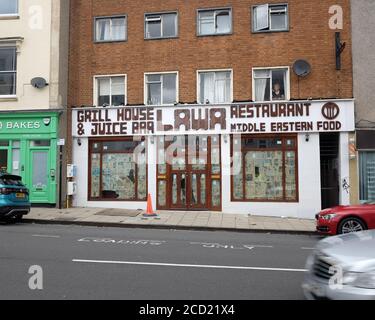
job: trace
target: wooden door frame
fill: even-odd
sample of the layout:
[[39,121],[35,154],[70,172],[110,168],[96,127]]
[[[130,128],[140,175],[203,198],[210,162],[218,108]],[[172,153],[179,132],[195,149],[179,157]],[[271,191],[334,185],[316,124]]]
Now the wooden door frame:
[[[222,211],[222,179],[221,156],[221,139],[219,134],[218,136],[220,171],[220,175],[213,175],[216,176],[220,176],[220,179],[212,179],[212,154],[212,135],[206,135],[207,139],[207,162],[205,170],[193,170],[192,167],[188,160],[188,144],[185,143],[185,158],[186,165],[185,170],[172,170],[172,166],[169,162],[166,155],[166,171],[165,178],[157,178],[160,176],[158,166],[156,172],[157,208],[161,210],[193,211]],[[195,173],[200,177],[201,173],[206,175],[206,205],[192,207],[188,204],[191,203],[190,193],[191,189],[191,181],[193,173]],[[186,205],[182,207],[173,207],[172,202],[172,188],[173,184],[172,179],[172,174],[186,174]],[[220,196],[221,198],[219,207],[213,207],[212,202],[212,180],[220,181]],[[158,202],[159,186],[159,181],[165,181],[166,185],[166,206],[160,206]],[[201,191],[199,187],[196,194],[199,194],[198,200],[200,199]],[[169,144],[164,143],[164,153]],[[185,142],[188,136],[189,135],[179,135],[185,137]]]

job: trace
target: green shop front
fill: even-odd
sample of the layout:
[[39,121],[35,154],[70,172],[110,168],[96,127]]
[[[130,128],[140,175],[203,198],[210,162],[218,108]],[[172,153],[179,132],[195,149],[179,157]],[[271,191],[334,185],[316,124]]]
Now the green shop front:
[[30,191],[30,199],[33,204],[56,204],[57,178],[57,146],[58,124],[59,113],[55,112],[20,112],[8,113],[0,113],[0,171],[20,175]]

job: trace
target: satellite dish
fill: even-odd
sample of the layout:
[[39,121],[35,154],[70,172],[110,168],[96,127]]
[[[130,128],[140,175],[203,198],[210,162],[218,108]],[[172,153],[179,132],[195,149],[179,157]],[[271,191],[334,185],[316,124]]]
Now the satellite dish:
[[31,84],[34,88],[41,89],[47,86],[48,86],[48,84],[45,79],[40,77],[36,77],[31,80]]
[[293,65],[293,69],[296,75],[300,77],[304,77],[310,74],[311,70],[311,67],[309,63],[305,60],[297,60]]

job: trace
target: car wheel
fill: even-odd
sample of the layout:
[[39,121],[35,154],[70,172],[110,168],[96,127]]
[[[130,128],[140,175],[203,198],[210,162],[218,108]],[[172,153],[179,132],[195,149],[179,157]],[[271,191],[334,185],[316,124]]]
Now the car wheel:
[[363,221],[359,219],[354,217],[349,217],[351,218],[347,218],[340,222],[339,226],[338,227],[338,233],[340,234],[344,234],[348,233],[357,232],[361,231],[366,230],[366,226],[364,222]]

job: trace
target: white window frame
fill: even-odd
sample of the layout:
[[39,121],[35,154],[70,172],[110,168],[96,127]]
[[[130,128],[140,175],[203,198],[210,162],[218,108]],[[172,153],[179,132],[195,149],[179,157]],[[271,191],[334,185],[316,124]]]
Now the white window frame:
[[[232,8],[230,7],[223,7],[221,8],[210,8],[204,9],[206,8],[198,9],[197,12],[197,16],[196,20],[197,24],[197,36],[202,36],[202,37],[206,36],[225,35],[229,35],[233,33],[233,19]],[[202,12],[209,12],[211,11],[215,12],[214,13],[214,20],[216,23],[216,18],[217,14],[222,12],[225,11],[229,11],[230,25],[230,31],[228,32],[217,32],[210,34],[201,34],[200,29],[200,18],[199,14]]]
[[[127,96],[128,98],[127,91],[127,74],[109,74],[104,75],[95,75],[93,78],[93,105],[95,106],[99,106],[98,101],[99,103],[98,79],[103,78],[121,77],[125,77],[124,86],[125,92],[124,90],[125,98],[125,107],[127,104]],[[110,102],[109,106],[112,106],[112,87],[110,84]]]
[[[252,24],[251,22],[252,27],[252,31],[253,33],[272,32],[284,32],[289,31],[289,4],[287,3],[264,3],[266,4],[252,6],[251,10]],[[271,16],[272,8],[277,7],[279,6],[285,6],[286,18],[286,28],[284,29],[272,29],[272,21]],[[268,8],[268,27],[263,29],[256,30],[256,25],[255,12],[256,8],[260,7],[261,6],[267,6]]]
[[16,8],[17,12],[16,13],[12,13],[4,14],[0,13],[0,20],[3,19],[7,19],[18,18],[19,16],[19,0],[15,0],[16,2]]
[[11,48],[15,50],[16,65],[16,69],[12,71],[4,71],[4,73],[8,73],[11,72],[15,73],[15,94],[7,95],[0,95],[0,99],[12,99],[17,97],[17,93],[18,91],[17,89],[18,73],[17,69],[18,65],[18,58],[17,56],[19,51],[19,47],[14,43],[6,43],[2,44],[0,41],[0,49],[3,48]]
[[[178,20],[179,20],[177,11],[169,11],[167,12],[145,13],[144,18],[144,38],[145,40],[162,39],[168,39],[177,38],[179,30],[178,25]],[[176,31],[174,36],[164,36],[163,33],[163,15],[167,15],[165,14],[175,14],[175,27],[176,27],[175,31]],[[147,25],[146,21],[157,21],[160,20],[161,24],[160,29],[161,27],[161,35],[158,37],[147,37],[146,31],[147,29],[146,25]],[[146,20],[150,16],[160,16],[160,19]]]
[[200,102],[200,84],[201,86],[200,79],[200,73],[215,72],[230,72],[231,76],[230,87],[231,85],[230,92],[230,101],[227,103],[220,103],[210,102],[210,104],[221,105],[225,105],[233,103],[233,96],[234,86],[233,88],[234,82],[234,75],[233,70],[232,68],[229,68],[225,69],[208,69],[198,70],[196,71],[197,79],[197,100],[198,104],[202,104]]
[[[177,71],[165,71],[161,72],[148,72],[144,73],[144,105],[151,106],[170,106],[175,104],[165,104],[163,103],[159,105],[149,105],[147,99],[148,93],[147,80],[147,76],[150,75],[157,75],[172,74],[176,74],[176,103],[180,102],[179,101],[179,72]],[[161,90],[161,99],[163,99],[163,85],[162,83]]]
[[[94,33],[93,31],[94,38],[94,42],[98,43],[117,42],[123,42],[127,41],[128,33],[128,28],[127,23],[128,25],[128,18],[126,14],[122,14],[124,15],[104,16],[98,16],[94,18]],[[124,18],[125,20],[125,35],[124,39],[117,40],[113,40],[112,37],[112,20],[114,19],[118,19],[120,18]],[[110,20],[110,39],[108,40],[98,40],[97,37],[97,24],[98,20]]]
[[[256,102],[275,102],[273,101],[281,102],[285,101],[286,102],[290,100],[290,67],[288,66],[277,66],[275,67],[256,67],[252,68],[252,100]],[[285,85],[284,83],[284,88],[285,100],[272,100],[272,81],[270,81],[270,100],[268,101],[256,101],[255,98],[255,84],[254,71],[259,70],[274,70],[276,69],[282,69],[287,70],[286,80],[287,84],[287,90],[285,90]]]

